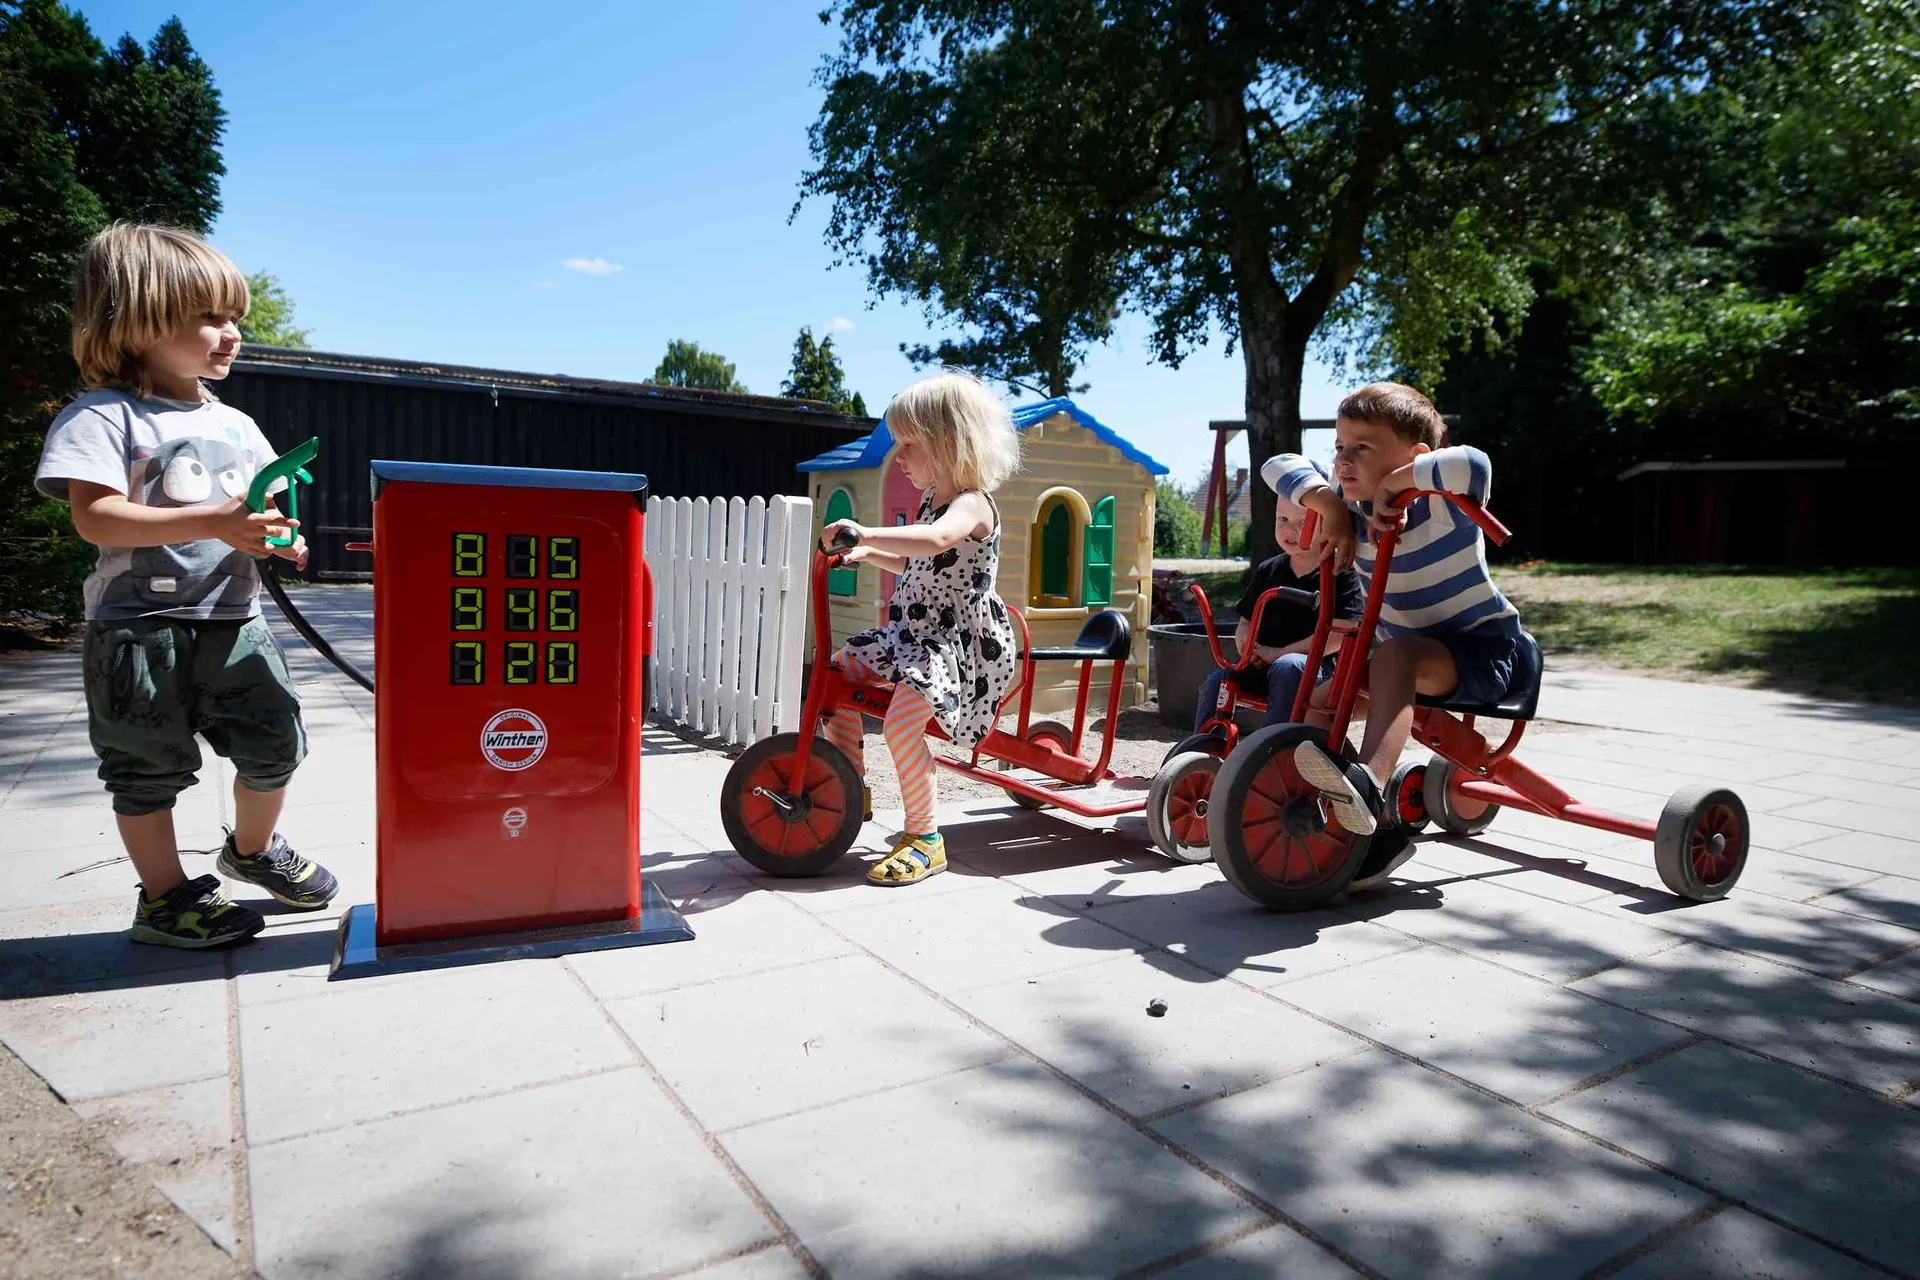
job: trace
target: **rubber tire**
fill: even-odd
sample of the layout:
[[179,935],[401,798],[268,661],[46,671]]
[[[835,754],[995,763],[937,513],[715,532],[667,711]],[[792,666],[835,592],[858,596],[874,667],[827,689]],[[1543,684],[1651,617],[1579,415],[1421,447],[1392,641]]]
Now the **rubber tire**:
[[1195,733],[1187,736],[1176,743],[1163,757],[1162,766],[1172,761],[1176,756],[1193,752],[1205,752],[1224,759],[1227,753],[1225,736],[1217,733]]
[[[1349,843],[1343,858],[1322,881],[1301,889],[1277,884],[1261,873],[1247,847],[1242,820],[1252,786],[1262,770],[1277,754],[1290,751],[1302,741],[1311,740],[1325,748],[1327,740],[1324,728],[1291,724],[1267,726],[1244,739],[1223,765],[1215,782],[1209,816],[1210,846],[1224,877],[1241,893],[1264,906],[1277,910],[1296,911],[1313,909],[1342,894],[1366,858],[1371,838],[1344,833]],[[1373,792],[1374,785],[1364,769],[1345,758],[1347,775],[1366,796]]]
[[[1432,822],[1425,798],[1424,784],[1429,765],[1424,761],[1402,762],[1393,772],[1385,789],[1392,802],[1386,806],[1391,826],[1412,836],[1424,831]],[[1418,797],[1418,818],[1409,822],[1400,804],[1404,791],[1409,787],[1415,788],[1408,798]]]
[[786,878],[819,875],[840,858],[853,844],[862,826],[862,779],[846,755],[822,735],[815,734],[810,756],[826,765],[840,783],[845,804],[841,822],[815,851],[799,855],[785,855],[764,847],[752,837],[743,814],[743,802],[752,777],[769,761],[792,756],[798,747],[798,733],[787,732],[756,741],[736,759],[724,780],[721,799],[721,817],[730,844],[749,864],[770,875]]
[[[1055,720],[1039,720],[1029,724],[1026,740],[1030,742],[1049,736],[1054,738],[1062,750],[1069,748],[1072,741],[1072,728]],[[1020,807],[1029,810],[1038,810],[1048,807],[1045,802],[1008,790],[1007,795]],[[1010,771],[1013,766],[1001,761],[999,768],[1003,771]]]
[[[1146,813],[1149,832],[1158,849],[1172,860],[1183,864],[1200,865],[1213,860],[1210,844],[1183,844],[1173,830],[1167,806],[1174,800],[1175,788],[1185,779],[1197,772],[1212,774],[1214,783],[1223,763],[1219,756],[1203,751],[1189,751],[1176,756],[1162,766],[1150,783]],[[1208,786],[1210,802],[1212,783]]]
[[1501,806],[1490,802],[1486,804],[1484,811],[1470,818],[1462,817],[1453,807],[1449,793],[1451,781],[1458,770],[1452,762],[1436,757],[1427,767],[1424,790],[1428,815],[1441,829],[1453,835],[1467,837],[1477,835],[1488,828],[1500,811]]
[[[1751,847],[1749,819],[1743,803],[1732,790],[1698,785],[1679,789],[1668,799],[1657,824],[1654,846],[1656,868],[1665,886],[1679,897],[1706,903],[1724,897],[1733,887],[1743,870]],[[1731,870],[1712,883],[1701,876],[1692,847],[1695,832],[1715,808],[1723,810],[1720,821],[1732,820],[1732,830],[1738,833],[1739,843]]]

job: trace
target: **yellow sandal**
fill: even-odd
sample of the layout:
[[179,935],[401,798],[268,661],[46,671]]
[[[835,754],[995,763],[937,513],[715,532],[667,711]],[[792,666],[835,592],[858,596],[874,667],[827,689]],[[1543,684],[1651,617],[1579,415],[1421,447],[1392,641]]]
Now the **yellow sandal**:
[[870,883],[890,887],[897,887],[922,881],[946,869],[947,863],[942,836],[938,833],[922,836],[912,836],[902,832],[888,857],[870,869],[867,878]]

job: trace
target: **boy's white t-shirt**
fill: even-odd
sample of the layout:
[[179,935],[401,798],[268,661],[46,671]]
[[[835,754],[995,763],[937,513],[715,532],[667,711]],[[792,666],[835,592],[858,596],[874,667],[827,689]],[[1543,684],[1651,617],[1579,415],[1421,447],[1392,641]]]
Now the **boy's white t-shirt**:
[[[170,508],[218,505],[246,497],[255,473],[278,456],[248,415],[217,401],[190,403],[114,390],[96,390],[79,396],[60,413],[50,428],[36,475],[36,488],[49,497],[68,502],[70,481],[85,481],[113,489],[141,505]],[[150,547],[103,547],[84,588],[87,619],[105,621],[152,617],[239,621],[258,615],[259,574],[253,557],[214,538]]]

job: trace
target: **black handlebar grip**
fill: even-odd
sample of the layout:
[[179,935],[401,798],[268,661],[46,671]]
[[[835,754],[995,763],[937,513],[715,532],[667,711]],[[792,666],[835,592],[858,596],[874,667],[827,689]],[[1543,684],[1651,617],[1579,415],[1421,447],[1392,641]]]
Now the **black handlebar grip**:
[[849,550],[858,545],[860,541],[860,534],[854,529],[843,527],[834,532],[832,543],[835,550]]

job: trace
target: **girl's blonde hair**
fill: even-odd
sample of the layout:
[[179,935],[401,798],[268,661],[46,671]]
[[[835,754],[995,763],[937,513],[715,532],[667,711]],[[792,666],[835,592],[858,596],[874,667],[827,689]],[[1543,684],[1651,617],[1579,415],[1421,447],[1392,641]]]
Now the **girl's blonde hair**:
[[191,318],[210,311],[244,316],[250,306],[249,286],[236,265],[191,232],[169,227],[116,222],[90,239],[76,270],[72,349],[84,383],[88,388],[120,388],[151,396],[152,382],[144,366],[144,354]]
[[896,440],[913,440],[925,449],[934,467],[959,490],[993,491],[1019,467],[1019,449],[1015,429],[1005,406],[977,378],[961,372],[947,372],[919,381],[899,393],[886,409],[885,420]]

